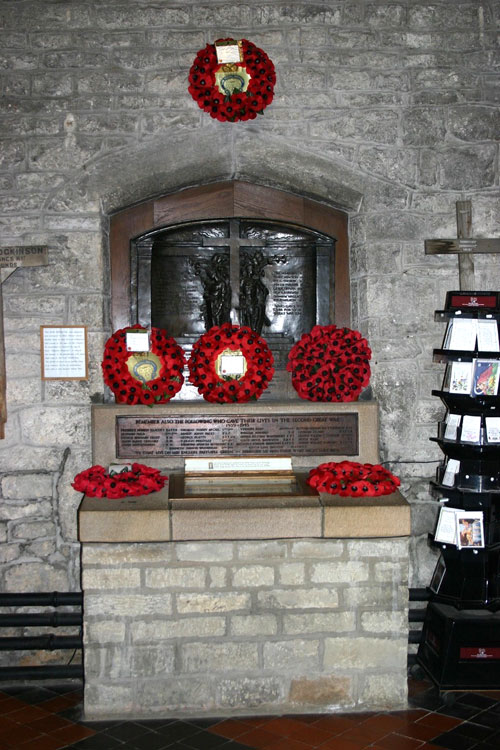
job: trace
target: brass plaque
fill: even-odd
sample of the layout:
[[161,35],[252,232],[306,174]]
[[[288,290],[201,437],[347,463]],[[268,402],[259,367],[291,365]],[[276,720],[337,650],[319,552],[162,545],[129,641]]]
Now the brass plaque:
[[149,458],[176,456],[218,456],[275,455],[299,456],[330,455],[356,456],[359,452],[358,413],[345,413],[318,415],[311,414],[246,416],[235,415],[196,417],[174,415],[167,417],[144,416],[116,417],[116,457],[120,459],[129,458]]

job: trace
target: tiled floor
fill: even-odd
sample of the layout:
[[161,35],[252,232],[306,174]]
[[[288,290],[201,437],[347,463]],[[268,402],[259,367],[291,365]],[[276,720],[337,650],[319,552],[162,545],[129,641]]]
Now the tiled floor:
[[238,718],[231,719],[209,718],[184,720],[164,719],[137,721],[85,722],[82,718],[82,686],[70,683],[54,686],[27,685],[0,686],[0,750],[55,750],[66,748],[77,750],[204,750],[247,750],[251,748],[270,750],[365,750],[437,750],[442,747],[451,750],[500,750],[500,694],[460,694],[453,706],[447,708],[429,682],[411,680],[409,684],[411,708],[406,711],[378,713]]

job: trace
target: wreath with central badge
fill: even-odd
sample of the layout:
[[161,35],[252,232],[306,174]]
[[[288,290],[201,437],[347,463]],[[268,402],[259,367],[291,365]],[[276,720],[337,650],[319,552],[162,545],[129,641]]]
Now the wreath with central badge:
[[[189,73],[189,92],[200,108],[217,120],[233,122],[254,119],[272,102],[276,77],[274,65],[266,53],[248,40],[219,39],[198,52]],[[229,62],[220,62],[218,58],[225,59],[219,50],[229,46],[238,51],[236,55],[228,55]]]
[[141,325],[116,330],[106,342],[102,364],[104,381],[113,392],[117,403],[153,405],[155,403],[163,403],[170,400],[181,388],[184,380],[183,371],[185,360],[183,351],[174,339],[168,336],[164,330],[152,327],[149,338],[149,352],[132,352],[128,350],[126,342],[127,332],[148,332]]
[[307,483],[319,492],[350,497],[372,497],[392,494],[400,484],[400,480],[381,465],[363,464],[346,460],[338,463],[332,462],[324,463],[309,472]]
[[188,363],[190,374],[190,382],[194,384],[205,400],[217,403],[244,403],[259,397],[268,386],[274,372],[273,356],[265,340],[248,327],[225,323],[220,326],[215,326],[200,337],[194,345]]

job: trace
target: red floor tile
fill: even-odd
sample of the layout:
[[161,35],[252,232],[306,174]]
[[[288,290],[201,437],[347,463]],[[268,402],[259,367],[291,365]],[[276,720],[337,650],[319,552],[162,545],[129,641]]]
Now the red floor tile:
[[435,727],[424,724],[420,722],[413,722],[415,723],[410,723],[403,727],[401,727],[397,730],[398,734],[404,735],[404,736],[427,741],[434,738],[442,732]]
[[20,746],[13,745],[12,748],[19,748],[19,750],[58,750],[67,746],[66,740],[60,739],[56,739],[50,735],[43,735]]
[[332,738],[326,742],[319,746],[318,750],[364,750],[367,746],[366,741],[359,742],[357,741],[347,739],[342,736],[338,736]]
[[347,730],[357,726],[356,722],[341,715],[324,717],[323,717],[314,723],[314,726],[330,732],[334,735],[341,734]]
[[49,733],[62,728],[69,726],[74,723],[54,714],[49,714],[48,716],[34,720],[35,721],[28,722],[30,726],[41,733]]
[[226,737],[229,739],[234,739],[245,733],[248,733],[252,727],[250,724],[234,719],[228,719],[208,728],[209,731],[220,736]]
[[267,731],[265,727],[256,727],[243,734],[238,736],[238,742],[250,746],[248,747],[263,748],[267,748],[275,742],[277,738],[276,734]]
[[26,725],[19,724],[15,727],[2,733],[2,740],[12,747],[18,747],[29,741],[40,737],[40,733],[37,731]]
[[59,696],[39,704],[41,708],[47,712],[55,713],[72,707],[81,701],[81,696],[77,697],[72,694],[70,695]]
[[[292,739],[288,737],[284,737],[280,738],[276,737],[274,742],[266,746],[266,750],[311,750],[311,746],[305,743],[298,741]],[[240,737],[240,742],[242,741]]]
[[10,712],[6,717],[18,723],[27,724],[38,719],[41,719],[51,715],[49,712],[45,711],[37,706],[34,706],[23,704],[23,707]]
[[420,749],[424,743],[422,740],[410,738],[394,733],[392,733],[377,740],[375,744],[383,750],[413,750]]
[[12,697],[8,696],[0,702],[0,715],[5,715],[17,710],[26,706],[24,702]]
[[416,722],[434,727],[443,732],[450,730],[462,723],[464,720],[435,713],[430,713]]
[[67,744],[74,743],[97,733],[93,730],[77,724],[73,724],[67,727],[52,732],[50,736],[56,739],[64,739]]
[[300,721],[284,717],[270,718],[266,723],[262,725],[262,728],[271,733],[280,737],[288,737],[296,729],[300,730],[303,726]]
[[321,728],[311,724],[307,724],[299,728],[293,729],[289,736],[293,739],[304,742],[314,747],[316,747],[332,737],[332,732]]

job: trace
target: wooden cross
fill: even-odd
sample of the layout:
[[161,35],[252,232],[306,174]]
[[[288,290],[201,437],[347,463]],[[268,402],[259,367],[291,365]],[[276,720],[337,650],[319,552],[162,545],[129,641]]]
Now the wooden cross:
[[434,239],[425,240],[425,254],[458,254],[459,268],[459,289],[463,291],[473,291],[475,286],[474,275],[474,264],[473,253],[500,253],[500,238],[479,238],[475,239],[471,238],[472,220],[472,205],[470,200],[456,201],[457,227],[457,239]]
[[3,322],[3,310],[2,287],[4,281],[20,267],[40,266],[48,264],[48,246],[5,246],[0,248],[0,439],[4,439],[4,425],[7,419],[6,400],[6,378],[5,355],[4,329]]
[[230,231],[229,237],[209,238],[203,238],[203,246],[208,247],[216,246],[221,247],[229,247],[230,251],[230,275],[231,297],[231,322],[237,326],[240,322],[240,249],[243,247],[265,247],[265,241],[260,239],[240,238],[239,219],[230,219],[229,224]]

